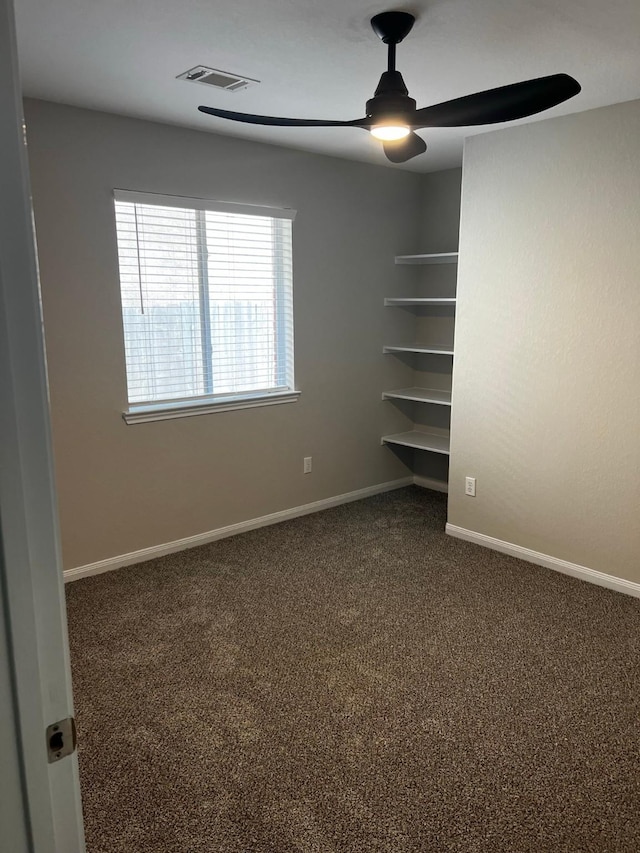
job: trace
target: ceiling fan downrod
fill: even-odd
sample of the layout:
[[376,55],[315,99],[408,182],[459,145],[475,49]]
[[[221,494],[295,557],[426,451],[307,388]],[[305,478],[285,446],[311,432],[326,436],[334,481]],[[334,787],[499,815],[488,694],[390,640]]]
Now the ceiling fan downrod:
[[378,14],[371,19],[371,25],[374,32],[388,48],[388,70],[382,74],[374,95],[366,104],[366,113],[374,122],[383,120],[387,126],[406,126],[407,119],[416,110],[416,101],[408,96],[408,90],[400,73],[396,69],[396,46],[410,33],[416,18],[409,13],[392,11]]

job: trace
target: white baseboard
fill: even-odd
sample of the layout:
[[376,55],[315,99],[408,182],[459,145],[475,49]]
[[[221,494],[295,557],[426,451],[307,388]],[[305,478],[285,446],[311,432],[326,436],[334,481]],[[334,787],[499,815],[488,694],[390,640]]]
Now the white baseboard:
[[420,487],[444,493],[448,493],[448,486],[447,482],[434,479],[417,475],[414,475],[413,480],[414,484]]
[[446,528],[446,533],[456,538],[462,539],[524,560],[586,581],[601,586],[636,597],[640,597],[640,583],[630,581],[538,552],[454,525],[447,523]]
[[64,571],[64,581],[67,582],[113,570],[212,542],[224,538],[274,524],[291,519],[407,486],[414,483],[412,475],[404,478],[372,486],[259,517],[167,543],[153,546]]

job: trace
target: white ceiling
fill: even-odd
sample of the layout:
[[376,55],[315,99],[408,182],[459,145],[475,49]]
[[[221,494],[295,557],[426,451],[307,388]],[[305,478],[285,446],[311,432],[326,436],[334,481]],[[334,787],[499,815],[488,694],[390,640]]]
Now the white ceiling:
[[[398,67],[419,107],[493,87],[558,72],[569,73],[582,83],[582,94],[541,116],[558,115],[640,98],[640,0],[421,0],[401,6],[367,0],[15,0],[21,70],[25,95],[370,162],[387,163],[379,143],[361,130],[345,128],[259,128],[201,115],[196,109],[199,103],[244,112],[310,118],[349,119],[361,117],[386,65],[386,48],[372,32],[369,21],[373,14],[392,8],[413,12],[418,19],[410,36],[398,47]],[[431,171],[460,165],[464,135],[493,128],[469,129],[422,130],[430,149],[401,168]],[[198,63],[260,80],[260,85],[234,94],[174,78]]]

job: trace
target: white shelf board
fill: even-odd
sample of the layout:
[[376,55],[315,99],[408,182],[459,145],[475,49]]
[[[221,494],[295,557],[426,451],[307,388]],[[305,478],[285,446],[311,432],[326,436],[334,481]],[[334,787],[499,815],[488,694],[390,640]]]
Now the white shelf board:
[[415,431],[383,436],[381,440],[383,443],[399,445],[421,450],[429,451],[445,455],[449,455],[449,436]]
[[451,406],[451,391],[447,390],[432,389],[416,387],[411,387],[382,393],[382,400],[397,399],[406,400],[415,402],[430,403],[447,406]]
[[426,254],[404,255],[399,255],[395,257],[395,264],[436,264],[457,263],[458,259],[458,252],[452,252],[450,253],[436,253]]
[[447,306],[456,304],[456,298],[384,298],[384,306],[430,306],[428,305],[440,306],[444,305]]
[[389,345],[383,347],[383,353],[409,352],[412,353],[437,354],[454,356],[453,350],[449,348],[430,346],[422,344],[408,344],[406,345]]

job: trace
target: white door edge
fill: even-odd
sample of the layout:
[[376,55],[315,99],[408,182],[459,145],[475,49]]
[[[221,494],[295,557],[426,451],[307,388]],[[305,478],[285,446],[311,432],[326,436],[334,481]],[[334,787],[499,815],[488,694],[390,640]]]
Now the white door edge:
[[[22,804],[22,813],[9,814],[9,832],[15,831],[15,846],[3,823],[3,843],[8,842],[13,853],[21,853],[20,822],[25,827],[29,853],[84,853],[84,845],[76,754],[49,765],[47,758],[45,726],[73,714],[66,622],[58,533],[41,310],[16,50],[14,14],[11,0],[0,1],[0,179],[0,429],[0,582],[2,586],[0,628],[7,643],[14,730],[4,731],[5,737],[11,737],[20,768],[20,790],[3,790],[3,797]],[[3,785],[11,785],[18,780],[3,777]]]

